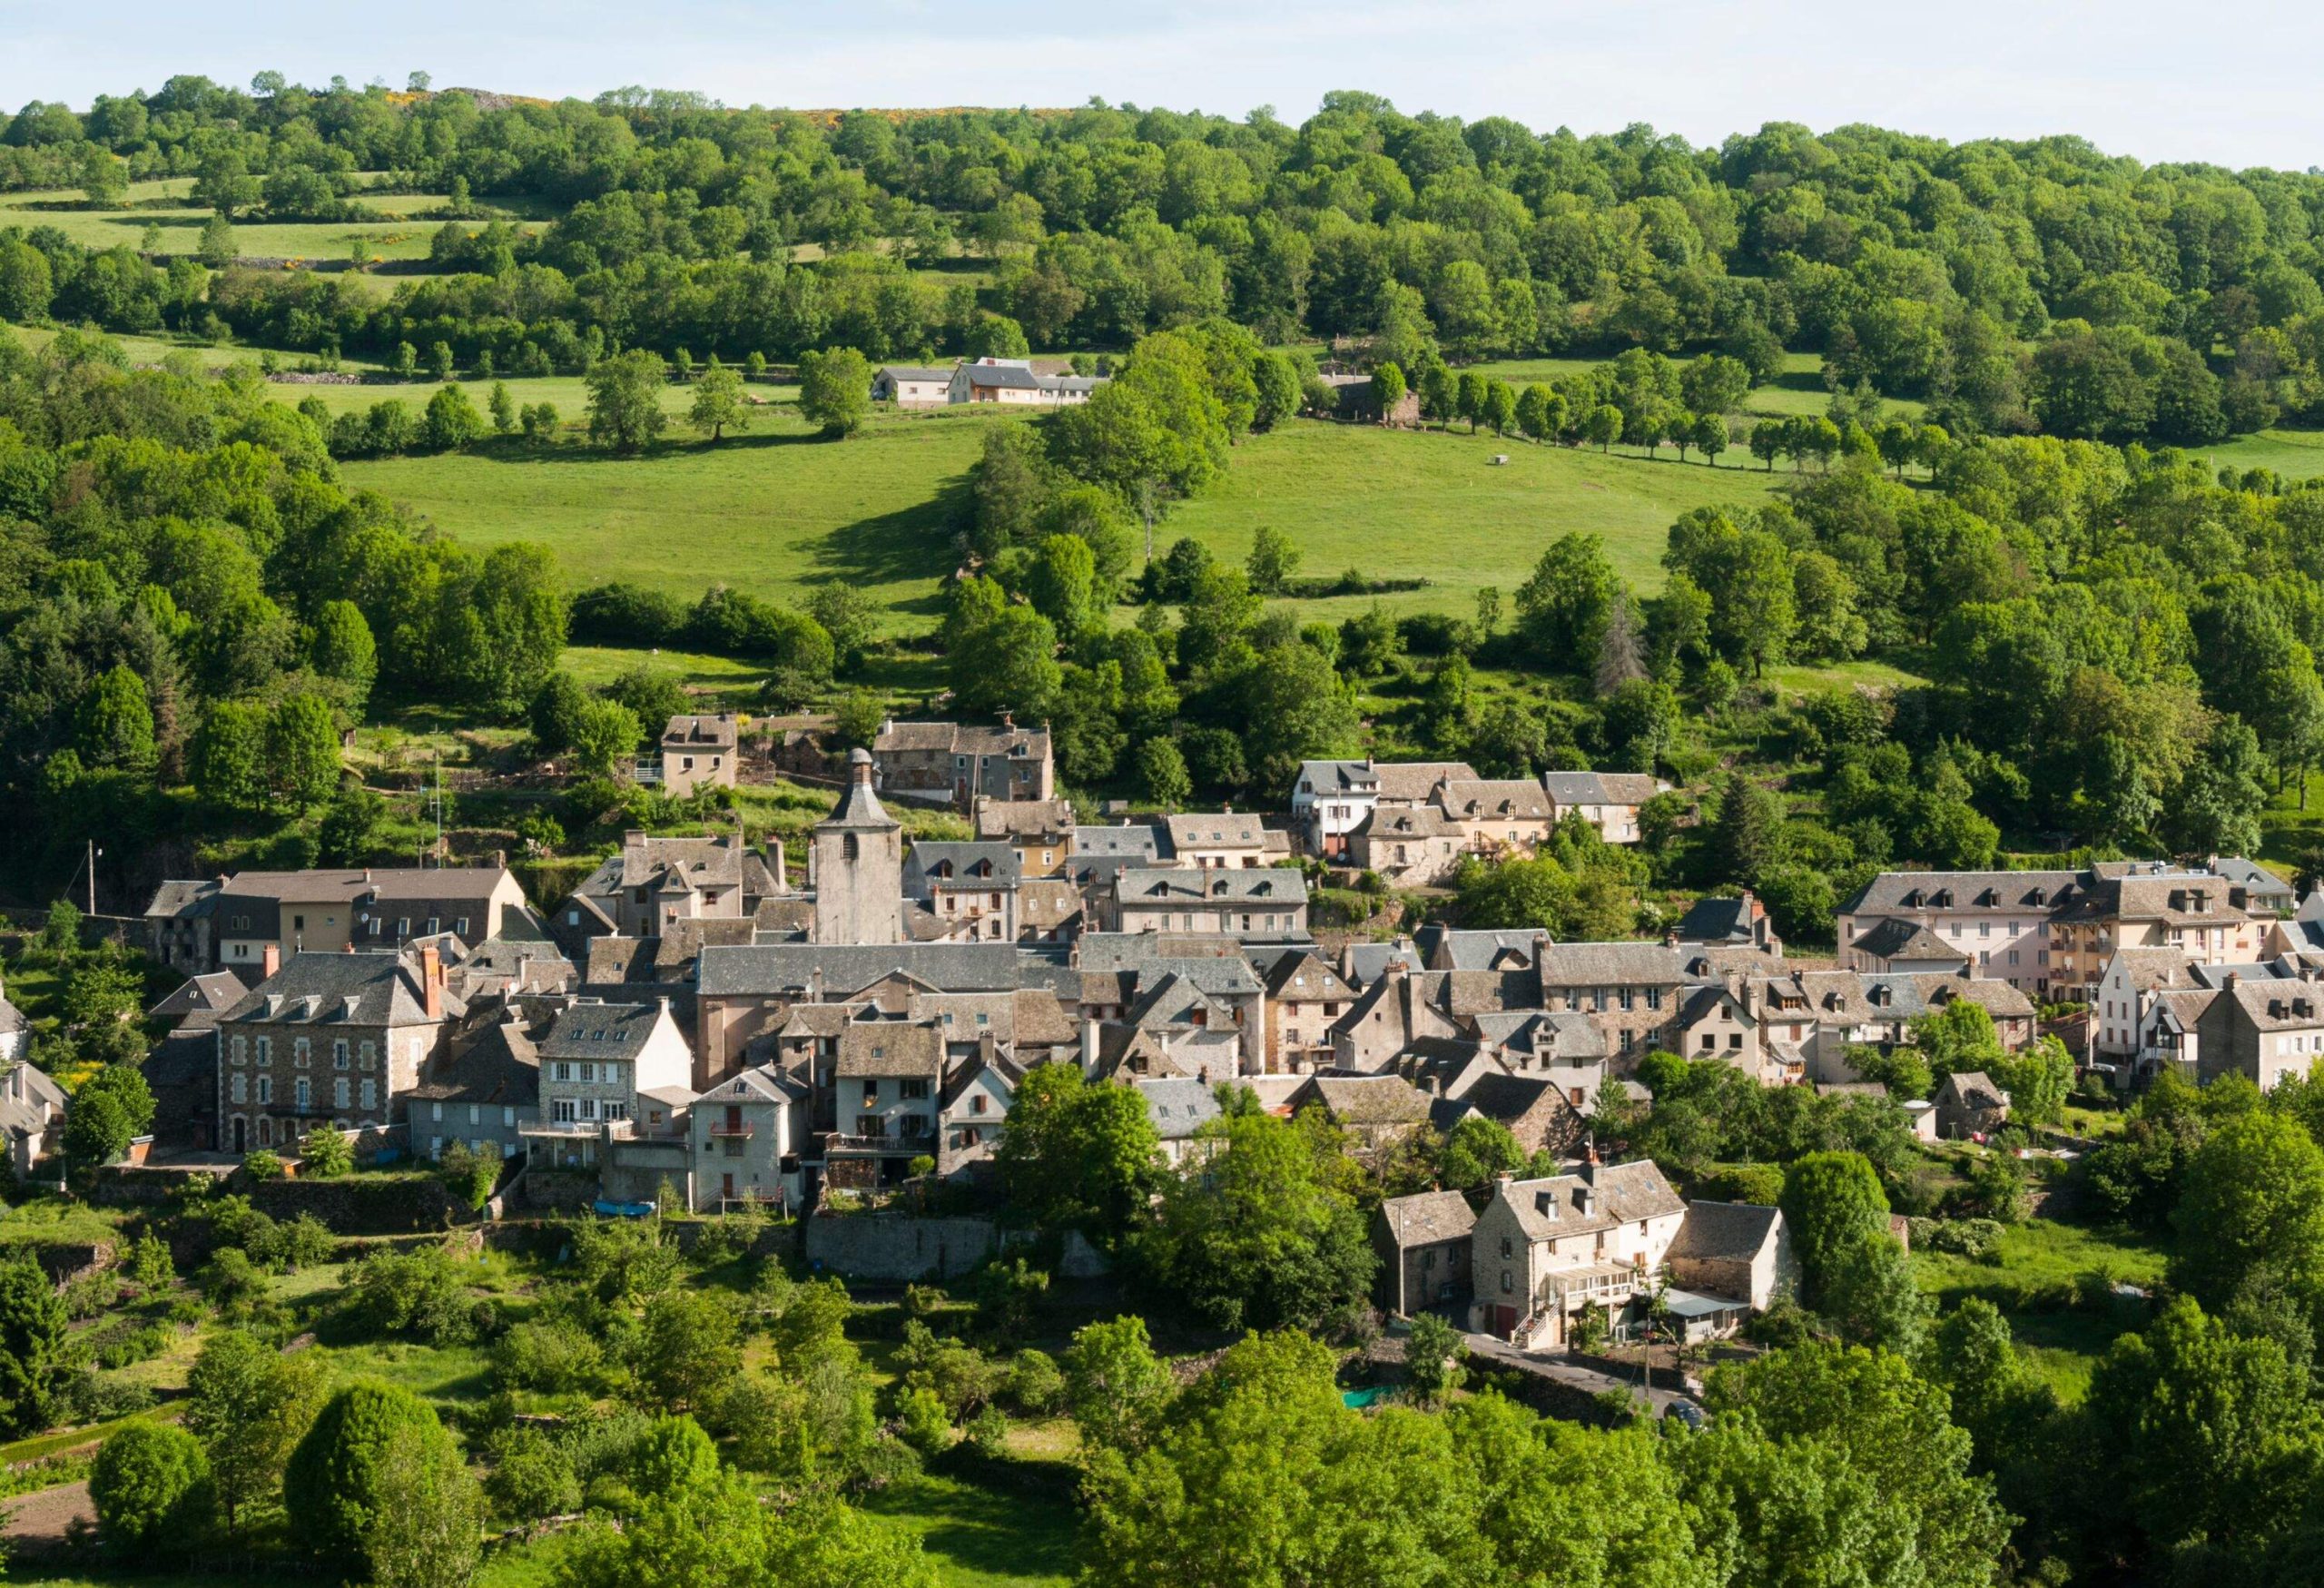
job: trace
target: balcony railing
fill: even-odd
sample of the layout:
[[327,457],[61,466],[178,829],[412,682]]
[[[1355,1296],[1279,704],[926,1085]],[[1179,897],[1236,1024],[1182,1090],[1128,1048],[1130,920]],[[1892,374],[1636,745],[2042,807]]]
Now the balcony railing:
[[1543,1295],[1552,1307],[1562,1307],[1576,1302],[1608,1302],[1625,1299],[1645,1282],[1645,1270],[1630,1265],[1593,1264],[1589,1267],[1546,1276],[1542,1287]]
[[933,1153],[938,1138],[931,1131],[918,1134],[870,1136],[832,1133],[825,1138],[825,1151],[888,1153],[918,1155]]
[[721,1122],[709,1125],[707,1134],[714,1139],[747,1139],[755,1135],[755,1125],[748,1122],[735,1123]]

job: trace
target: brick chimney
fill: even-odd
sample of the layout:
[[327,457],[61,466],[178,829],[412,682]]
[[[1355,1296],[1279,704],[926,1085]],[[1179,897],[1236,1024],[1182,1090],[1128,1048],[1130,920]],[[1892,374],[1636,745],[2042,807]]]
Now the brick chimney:
[[440,950],[432,942],[420,946],[419,958],[424,1010],[427,1017],[433,1021],[443,1018],[444,970]]
[[271,979],[281,969],[281,954],[279,943],[270,941],[263,946],[261,964],[261,980]]

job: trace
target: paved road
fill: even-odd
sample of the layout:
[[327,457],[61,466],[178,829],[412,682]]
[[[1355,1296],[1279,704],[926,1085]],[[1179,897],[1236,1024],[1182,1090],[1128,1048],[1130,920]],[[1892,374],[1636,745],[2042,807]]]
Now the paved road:
[[[1464,1335],[1471,1355],[1594,1395],[1609,1390],[1624,1390],[1635,1396],[1639,1393],[1636,1374],[1622,1379],[1561,1358],[1529,1355],[1492,1336],[1473,1333]],[[1654,1415],[1659,1416],[1671,1401],[1681,1397],[1677,1386],[1668,1384],[1668,1373],[1659,1376],[1649,1395]]]

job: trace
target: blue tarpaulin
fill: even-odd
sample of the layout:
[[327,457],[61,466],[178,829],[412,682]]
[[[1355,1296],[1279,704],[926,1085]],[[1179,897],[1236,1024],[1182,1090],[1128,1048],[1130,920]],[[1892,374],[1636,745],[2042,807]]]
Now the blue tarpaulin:
[[655,1205],[652,1202],[616,1202],[600,1198],[594,1202],[593,1209],[598,1216],[609,1218],[635,1218],[649,1217],[655,1212]]

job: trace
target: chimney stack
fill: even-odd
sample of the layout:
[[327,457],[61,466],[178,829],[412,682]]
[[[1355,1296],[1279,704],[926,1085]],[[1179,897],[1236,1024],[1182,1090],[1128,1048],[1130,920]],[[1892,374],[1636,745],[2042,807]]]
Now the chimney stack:
[[444,972],[441,953],[437,945],[431,942],[421,945],[419,956],[424,1010],[428,1020],[436,1021],[443,1018]]
[[281,969],[281,953],[279,942],[270,942],[263,946],[261,966],[261,980],[271,979]]

